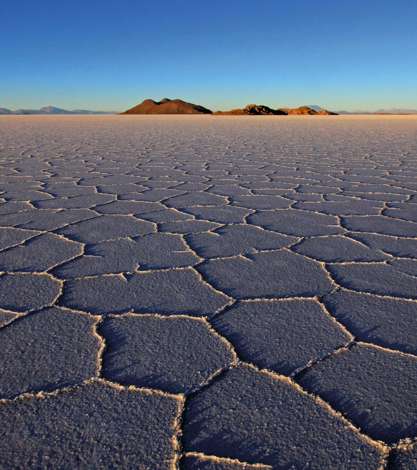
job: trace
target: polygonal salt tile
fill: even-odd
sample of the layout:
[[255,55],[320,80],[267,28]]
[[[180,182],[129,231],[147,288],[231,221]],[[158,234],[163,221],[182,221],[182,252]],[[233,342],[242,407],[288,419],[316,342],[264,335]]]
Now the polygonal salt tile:
[[417,298],[417,283],[415,278],[401,272],[389,265],[382,263],[353,263],[349,264],[329,265],[328,268],[332,276],[338,284],[349,289],[382,295],[407,298],[413,299]]
[[124,239],[109,241],[89,246],[87,254],[56,268],[53,273],[61,278],[71,278],[111,273],[132,272],[138,269],[142,270],[167,268],[184,267],[194,265],[199,261],[199,257],[187,248],[180,235],[153,233],[134,240]]
[[238,459],[244,462],[257,462],[270,465],[274,468],[307,468],[315,470],[321,470],[325,468],[346,469],[346,463],[349,462],[349,468],[379,469],[383,459],[383,447],[371,443],[348,426],[326,407],[306,394],[286,379],[266,373],[258,372],[251,368],[242,366],[228,371],[217,380],[188,399],[183,420],[183,446],[185,451],[201,452],[205,454]]
[[163,201],[174,196],[179,195],[184,193],[184,191],[179,191],[172,189],[152,189],[141,192],[131,193],[127,193],[120,196],[121,199],[131,200],[142,201],[156,202]]
[[405,194],[407,195],[412,193],[413,191],[406,189],[401,188],[397,186],[395,187],[388,184],[363,184],[347,183],[343,183],[342,189],[355,192],[362,192],[385,193]]
[[102,194],[94,193],[92,194],[75,196],[66,198],[56,197],[52,199],[37,202],[36,207],[43,209],[64,209],[87,208],[92,208],[99,204],[104,204],[114,200],[114,196]]
[[132,214],[139,214],[154,211],[163,210],[164,206],[156,202],[135,201],[123,200],[117,200],[107,204],[95,207],[96,211],[102,214],[123,214],[127,215]]
[[369,232],[378,233],[382,235],[388,235],[404,237],[417,237],[417,223],[381,216],[368,216],[366,217],[354,216],[343,218],[343,226],[352,231],[363,232]]
[[92,176],[82,177],[80,182],[78,184],[82,186],[97,186],[101,185],[122,184],[139,183],[145,179],[143,178],[132,175],[119,175],[115,174],[110,176]]
[[411,276],[417,276],[417,259],[395,259],[388,262],[392,266],[396,269],[402,272]]
[[306,366],[310,361],[320,359],[336,349],[348,343],[351,338],[322,308],[315,300],[302,300],[256,301],[240,302],[214,319],[214,327],[234,345],[240,358],[255,364],[262,368],[267,368],[288,375],[300,368]]
[[412,204],[408,204],[404,203],[398,208],[389,208],[384,210],[383,213],[385,216],[399,219],[403,219],[407,221],[417,222],[417,208]]
[[36,230],[55,230],[66,225],[92,218],[98,216],[94,212],[88,209],[69,209],[62,211],[43,209],[37,209],[28,211],[21,212],[4,216],[0,216],[0,225],[5,226],[19,226],[20,228]]
[[80,244],[70,240],[66,240],[54,234],[47,233],[31,239],[23,244],[9,249],[0,253],[0,270],[5,271],[18,271],[41,272],[45,271],[82,253],[82,248]]
[[296,201],[303,201],[318,202],[323,201],[323,198],[321,194],[317,194],[303,193],[291,192],[293,193],[287,192],[289,193],[285,193],[285,196],[290,199]]
[[327,359],[315,365],[300,378],[301,385],[319,395],[337,409],[342,412],[354,423],[372,437],[390,443],[411,435],[415,435],[417,428],[417,363],[417,357],[388,351],[374,346],[354,345],[351,349],[339,352]]
[[353,200],[346,202],[335,202],[331,201],[315,202],[297,202],[294,207],[300,209],[332,215],[378,215],[383,206],[382,203],[378,203],[378,201],[370,201]]
[[210,192],[216,194],[223,196],[227,196],[231,197],[243,195],[250,195],[251,193],[249,189],[243,187],[236,184],[213,184],[215,185],[210,188]]
[[49,390],[81,382],[83,380],[96,375],[99,341],[93,330],[94,320],[78,313],[57,308],[48,308],[37,313],[25,316],[11,325],[5,330],[0,330],[0,341],[2,345],[2,353],[0,359],[0,368],[2,372],[0,379],[0,397],[5,398],[14,396],[25,392],[40,390]]
[[295,238],[264,230],[257,227],[245,224],[239,225],[231,225],[219,228],[215,232],[209,233],[190,234],[187,238],[187,241],[190,245],[200,256],[205,258],[234,256],[240,254],[244,254],[253,253],[257,250],[275,250],[290,245],[298,240]]
[[121,184],[108,184],[97,185],[97,190],[101,193],[119,195],[119,196],[131,193],[142,192],[148,188],[141,184],[131,183],[123,183]]
[[106,215],[74,224],[70,226],[60,230],[60,233],[73,239],[85,243],[97,243],[102,241],[125,237],[132,237],[151,233],[155,231],[154,225],[150,222],[139,220],[132,216],[122,215]]
[[403,201],[409,196],[389,193],[371,193],[359,192],[355,192],[343,191],[347,196],[351,196],[363,199],[365,200],[389,202],[399,202]]
[[13,201],[38,201],[43,200],[52,199],[51,195],[45,192],[37,190],[25,189],[21,189],[11,190],[13,189],[5,191],[6,192],[2,196]]
[[[271,197],[278,196],[283,196],[286,200],[285,196],[288,190],[289,189],[280,189],[277,188],[273,189],[253,189],[251,193],[255,196],[273,196]],[[292,200],[287,201],[291,204],[292,204]]]
[[415,340],[417,333],[417,302],[380,297],[372,295],[348,291],[340,290],[324,297],[324,302],[334,317],[344,325],[357,338],[363,341],[378,344],[382,346],[407,352],[417,354],[417,344]]
[[240,257],[210,260],[200,265],[199,269],[208,281],[215,287],[233,297],[238,299],[253,298],[261,298],[321,295],[331,290],[331,283],[322,267],[316,262],[290,252],[284,250],[280,251],[251,254],[249,259]]
[[24,398],[3,403],[0,409],[0,453],[2,457],[2,465],[6,468],[133,468],[139,465],[146,469],[165,470],[174,466],[176,422],[182,403],[173,397],[144,391],[128,389],[106,385],[100,382],[93,382],[55,394],[41,394],[30,399]]
[[185,208],[191,206],[204,205],[208,206],[215,205],[223,205],[227,203],[226,197],[217,195],[202,191],[195,191],[184,194],[172,197],[163,202],[169,207],[173,207],[178,209]]
[[187,213],[194,215],[196,218],[201,219],[227,224],[240,223],[244,222],[244,219],[251,211],[245,208],[238,207],[227,205],[223,206],[217,206],[209,207],[211,206],[199,207],[200,206],[193,207],[189,207],[183,210]]
[[160,232],[165,232],[182,234],[195,233],[199,233],[204,232],[215,229],[221,226],[220,224],[203,220],[182,220],[184,221],[166,222],[160,224],[159,229]]
[[142,182],[142,184],[146,189],[144,190],[155,189],[175,189],[179,190],[179,189],[183,190],[183,188],[177,188],[177,187],[180,183],[180,181],[176,181],[169,179],[167,180],[163,179],[161,180],[149,180]]
[[317,184],[300,184],[297,189],[298,192],[303,193],[310,193],[325,194],[338,193],[341,189],[335,186],[329,186]]
[[0,215],[14,214],[17,212],[23,211],[34,210],[34,208],[29,202],[25,201],[7,201],[5,202],[0,204]]
[[183,191],[203,191],[207,190],[210,186],[209,184],[205,184],[197,182],[186,182],[175,185],[175,189]]
[[339,225],[336,217],[324,214],[319,214],[293,209],[287,210],[263,211],[248,216],[248,222],[254,225],[260,226],[266,229],[273,230],[284,234],[296,236],[308,236],[331,235],[345,232]]
[[173,208],[164,209],[140,214],[140,218],[156,223],[173,222],[188,220],[193,220],[193,216],[177,210]]
[[349,236],[350,236],[374,249],[378,249],[397,257],[404,257],[417,258],[417,238],[399,238],[391,236],[363,233],[350,233]]
[[280,196],[270,195],[245,195],[241,196],[233,197],[233,204],[239,206],[251,209],[266,210],[281,209],[285,209],[290,207],[291,202],[287,199]]
[[4,227],[0,229],[0,250],[4,250],[13,246],[18,245],[31,238],[41,233],[37,231],[25,230],[13,227]]
[[382,261],[390,257],[379,251],[371,249],[358,242],[343,236],[324,236],[305,239],[291,249],[297,253],[311,257],[321,261],[328,262],[363,261]]
[[45,184],[45,192],[55,197],[55,198],[72,197],[84,195],[92,195],[96,194],[95,188],[87,187],[83,187],[79,186],[74,183],[67,184],[62,182],[55,184]]
[[[279,191],[283,193],[288,190],[293,189],[293,184],[288,182],[282,181],[268,181],[263,178],[256,181],[254,180],[250,181],[250,180],[243,184],[251,189],[253,192],[261,190]],[[265,202],[267,199],[265,197]]]
[[3,274],[0,278],[0,308],[19,312],[23,312],[41,308],[52,304],[60,293],[61,285],[58,281],[45,274],[16,273],[12,274]]
[[178,270],[145,272],[129,275],[126,280],[120,276],[108,275],[68,281],[65,286],[63,299],[60,301],[63,305],[94,313],[119,313],[134,310],[142,313],[187,314],[198,316],[208,316],[212,315],[229,303],[229,298],[205,284],[193,269],[186,268]]
[[224,340],[210,330],[208,323],[200,319],[185,317],[162,317],[154,315],[128,315],[117,318],[109,318],[103,325],[100,332],[105,336],[107,348],[104,357],[104,365],[103,372],[104,376],[116,382],[159,389],[174,393],[187,393],[200,386],[204,383],[215,373],[231,364],[234,359],[233,353]]

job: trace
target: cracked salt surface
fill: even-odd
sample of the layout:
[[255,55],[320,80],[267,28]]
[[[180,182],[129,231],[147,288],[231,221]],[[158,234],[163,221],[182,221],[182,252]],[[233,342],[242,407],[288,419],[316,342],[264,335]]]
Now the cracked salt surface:
[[45,468],[254,469],[311,468],[403,470],[416,467],[417,315],[417,119],[413,117],[261,118],[183,117],[179,116],[27,117],[0,117],[0,411],[0,461],[4,468]]

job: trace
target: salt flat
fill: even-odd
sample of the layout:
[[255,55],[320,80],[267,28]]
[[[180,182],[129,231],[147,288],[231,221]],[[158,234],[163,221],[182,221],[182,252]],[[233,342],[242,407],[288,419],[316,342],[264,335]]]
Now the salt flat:
[[0,117],[0,371],[0,468],[29,468],[253,469],[417,469],[417,118],[372,116],[305,117],[121,116]]

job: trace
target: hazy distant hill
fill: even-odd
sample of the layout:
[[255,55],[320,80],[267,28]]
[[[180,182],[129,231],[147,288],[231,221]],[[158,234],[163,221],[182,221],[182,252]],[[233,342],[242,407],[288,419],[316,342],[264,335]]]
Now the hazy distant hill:
[[36,115],[40,114],[43,115],[78,114],[114,114],[111,112],[98,111],[82,110],[67,110],[53,106],[46,106],[39,109],[22,109],[12,110],[5,108],[0,108],[0,114],[28,115]]
[[158,102],[151,99],[146,99],[141,103],[129,109],[121,114],[212,114],[212,111],[200,105],[189,103],[179,99],[172,99],[165,98]]
[[340,114],[349,115],[356,115],[360,114],[371,115],[383,114],[392,115],[404,115],[417,114],[417,109],[395,108],[391,108],[389,109],[381,109],[374,111],[354,110],[356,111],[347,111],[343,110],[337,112]]
[[40,113],[45,114],[71,114],[71,112],[57,107],[51,106],[46,106],[39,109]]
[[380,109],[374,112],[377,114],[417,114],[417,109],[396,108],[395,108],[392,108],[388,109]]

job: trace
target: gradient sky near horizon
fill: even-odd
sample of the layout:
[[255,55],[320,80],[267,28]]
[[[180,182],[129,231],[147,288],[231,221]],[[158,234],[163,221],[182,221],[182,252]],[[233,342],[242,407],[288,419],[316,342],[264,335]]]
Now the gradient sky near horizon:
[[147,98],[180,98],[216,109],[239,107],[248,103],[268,104],[273,107],[317,104],[335,110],[370,110],[396,107],[417,108],[417,0],[351,0],[344,2],[332,0],[211,0],[207,1],[185,0],[72,0],[64,3],[54,0],[0,0],[0,106],[11,108],[38,108],[45,105],[53,105],[69,109],[124,110]]

